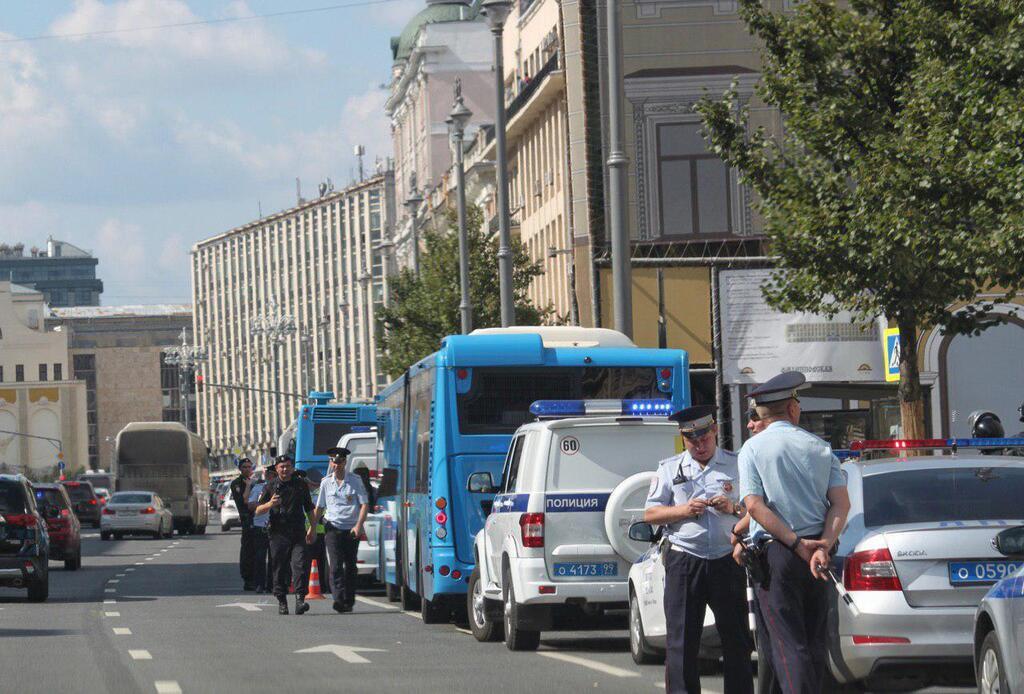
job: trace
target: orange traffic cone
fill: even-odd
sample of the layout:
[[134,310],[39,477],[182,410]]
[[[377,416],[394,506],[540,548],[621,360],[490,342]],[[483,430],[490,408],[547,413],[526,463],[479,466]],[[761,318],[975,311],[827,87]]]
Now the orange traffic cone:
[[312,563],[309,584],[308,592],[305,598],[306,601],[313,600],[323,600],[325,599],[321,591],[317,561],[314,559]]

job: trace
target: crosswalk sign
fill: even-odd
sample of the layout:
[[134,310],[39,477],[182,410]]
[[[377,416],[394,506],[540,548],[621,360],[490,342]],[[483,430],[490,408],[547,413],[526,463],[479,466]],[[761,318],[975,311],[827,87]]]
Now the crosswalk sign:
[[899,328],[889,328],[884,331],[883,345],[885,362],[885,374],[887,382],[895,382],[900,380],[900,360],[901,362],[899,335]]

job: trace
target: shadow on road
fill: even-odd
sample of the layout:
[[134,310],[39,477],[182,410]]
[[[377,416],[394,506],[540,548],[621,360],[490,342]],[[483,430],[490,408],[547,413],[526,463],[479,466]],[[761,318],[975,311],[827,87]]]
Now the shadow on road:
[[550,648],[558,650],[567,650],[585,652],[629,652],[629,637],[620,638],[603,635],[595,637],[578,637],[561,639],[555,638],[546,638],[542,640],[542,644]]
[[31,637],[41,637],[70,635],[81,635],[82,631],[58,629],[4,629],[0,628],[0,638],[7,638],[12,637],[16,638]]

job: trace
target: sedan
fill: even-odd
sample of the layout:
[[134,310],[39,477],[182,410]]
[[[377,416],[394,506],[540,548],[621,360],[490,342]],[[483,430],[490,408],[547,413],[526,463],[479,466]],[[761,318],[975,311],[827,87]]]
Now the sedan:
[[223,499],[220,509],[221,531],[227,531],[234,527],[241,527],[241,523],[239,513],[235,502],[229,492]]
[[136,534],[148,534],[155,538],[170,537],[173,531],[173,516],[171,511],[156,493],[145,491],[126,491],[113,494],[103,510],[101,517],[101,540],[109,540],[112,536],[119,540],[123,535]]
[[[1024,565],[1016,573],[1001,580],[991,588],[981,602],[976,616],[974,630],[975,668],[979,694],[996,694],[1010,692],[1024,692]],[[995,547],[1001,553],[1009,557],[1024,558],[1024,526],[1001,531],[994,540]]]

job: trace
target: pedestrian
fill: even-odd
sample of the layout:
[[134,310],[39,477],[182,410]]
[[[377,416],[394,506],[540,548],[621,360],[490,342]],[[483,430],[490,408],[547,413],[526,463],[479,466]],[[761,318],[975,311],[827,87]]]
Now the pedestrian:
[[357,558],[359,540],[368,510],[368,492],[359,476],[346,471],[349,450],[342,447],[334,447],[327,450],[332,466],[331,472],[321,482],[315,516],[318,521],[322,517],[325,522],[325,542],[331,569],[333,609],[340,613],[352,611],[355,601],[356,583],[358,575]]
[[256,586],[256,593],[265,593],[273,587],[268,560],[269,540],[268,533],[269,513],[256,514],[259,498],[267,484],[276,479],[276,469],[272,463],[264,467],[263,480],[254,484],[249,496],[248,507],[253,514],[254,542],[254,552],[252,573]]
[[288,454],[276,457],[277,479],[267,485],[260,496],[256,513],[269,513],[269,551],[274,570],[273,592],[278,601],[279,614],[288,614],[287,594],[289,587],[289,569],[296,596],[295,612],[300,615],[308,611],[309,606],[305,601],[308,575],[303,575],[307,537],[305,529],[307,519],[313,524],[313,504],[307,485],[303,479],[295,475],[294,461]]
[[747,621],[745,573],[732,558],[731,531],[743,511],[739,498],[739,473],[736,455],[717,446],[718,431],[711,407],[693,406],[675,413],[669,418],[678,423],[685,447],[685,452],[660,462],[645,504],[644,521],[666,527],[668,544],[663,550],[665,569],[664,608],[666,620],[666,692],[699,694],[701,690],[698,660],[706,608],[711,606],[722,643],[724,660],[724,685],[726,694],[751,694],[753,690],[751,659],[752,644]]
[[751,516],[751,540],[756,545],[763,576],[757,587],[758,640],[766,640],[778,691],[788,694],[818,694],[823,691],[827,665],[827,641],[828,585],[822,567],[827,567],[850,508],[844,475],[828,443],[799,427],[800,407],[797,392],[806,385],[802,373],[790,372],[771,379],[750,393],[759,418],[765,423],[762,432],[745,442],[739,454],[742,499]]
[[254,565],[255,535],[253,531],[253,513],[249,510],[248,501],[252,487],[256,480],[253,475],[254,469],[254,463],[247,457],[243,457],[236,462],[240,474],[230,483],[230,493],[238,512],[241,529],[241,538],[239,556],[239,568],[243,583],[243,591],[253,591],[256,587],[256,580],[252,573],[252,569]]

